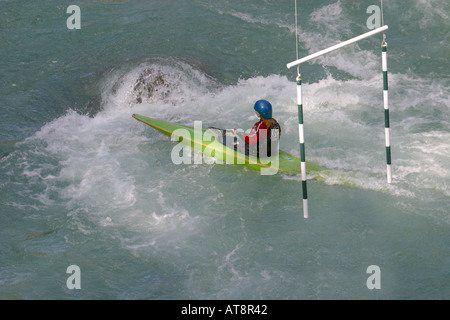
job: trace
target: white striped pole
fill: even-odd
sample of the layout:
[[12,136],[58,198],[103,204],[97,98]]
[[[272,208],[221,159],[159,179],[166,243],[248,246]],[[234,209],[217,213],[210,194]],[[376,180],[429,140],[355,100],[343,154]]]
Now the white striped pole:
[[389,117],[388,94],[388,84],[387,61],[387,43],[383,40],[382,47],[382,60],[383,82],[383,97],[384,105],[385,127],[385,140],[386,152],[387,174],[387,182],[390,183],[392,182],[391,154],[390,139],[390,130]]
[[306,166],[305,155],[305,146],[304,137],[303,116],[302,95],[301,78],[299,73],[297,80],[297,98],[298,108],[299,130],[299,141],[300,145],[301,165],[302,184],[303,200],[303,210],[304,218],[308,218],[308,211],[307,188]]

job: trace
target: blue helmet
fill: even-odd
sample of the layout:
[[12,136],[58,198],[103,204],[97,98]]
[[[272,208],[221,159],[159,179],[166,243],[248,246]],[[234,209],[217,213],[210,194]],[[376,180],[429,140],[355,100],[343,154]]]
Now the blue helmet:
[[260,115],[261,116],[266,119],[271,119],[272,117],[272,105],[266,100],[259,100],[255,103],[254,108]]

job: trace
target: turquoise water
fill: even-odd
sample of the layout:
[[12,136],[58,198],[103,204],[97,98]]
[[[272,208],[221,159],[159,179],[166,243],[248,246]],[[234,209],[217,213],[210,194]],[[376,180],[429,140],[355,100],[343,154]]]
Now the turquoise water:
[[[174,141],[130,117],[134,113],[189,125],[198,120],[206,126],[249,128],[256,120],[251,105],[261,97],[272,101],[275,117],[283,127],[281,149],[299,155],[295,71],[285,66],[295,59],[294,1],[32,1],[4,0],[0,2],[0,111],[0,299],[450,299],[449,214],[450,186],[449,39],[449,1],[384,1],[384,18],[387,26],[393,184],[386,184],[380,34],[301,65],[307,160],[343,173],[325,178],[325,182],[308,179],[309,219],[303,219],[301,178],[281,174],[266,176],[238,166],[201,164],[175,165],[170,157]],[[366,8],[377,1],[299,1],[299,57],[305,56],[368,31]],[[66,28],[68,5],[80,6],[81,30]],[[367,268],[372,265],[380,266],[380,289],[367,289]],[[80,266],[81,289],[68,289],[68,266]],[[344,186],[348,178],[356,187]]]

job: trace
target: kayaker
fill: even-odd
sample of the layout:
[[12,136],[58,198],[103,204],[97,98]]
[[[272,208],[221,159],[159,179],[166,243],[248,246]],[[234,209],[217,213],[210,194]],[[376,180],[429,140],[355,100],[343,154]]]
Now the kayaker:
[[281,128],[279,124],[272,116],[272,105],[266,100],[258,100],[254,105],[254,109],[257,115],[260,119],[260,121],[256,122],[249,132],[242,135],[242,137],[246,144],[246,154],[254,154],[255,150],[258,157],[270,157],[273,151],[278,151],[278,144],[281,133]]

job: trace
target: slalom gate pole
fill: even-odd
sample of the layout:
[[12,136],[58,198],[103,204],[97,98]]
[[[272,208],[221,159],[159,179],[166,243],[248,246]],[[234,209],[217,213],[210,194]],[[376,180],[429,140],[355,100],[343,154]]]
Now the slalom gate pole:
[[383,40],[382,47],[382,60],[383,82],[383,96],[384,106],[385,128],[385,140],[386,152],[387,174],[387,182],[390,183],[392,182],[391,154],[390,137],[389,109],[388,102],[388,83],[387,60],[387,43]]
[[304,137],[303,116],[302,93],[302,87],[300,73],[297,78],[297,98],[298,108],[299,130],[299,141],[300,145],[301,165],[302,184],[303,202],[303,210],[304,218],[308,218],[308,210],[307,187],[306,165],[305,154],[305,144]]

